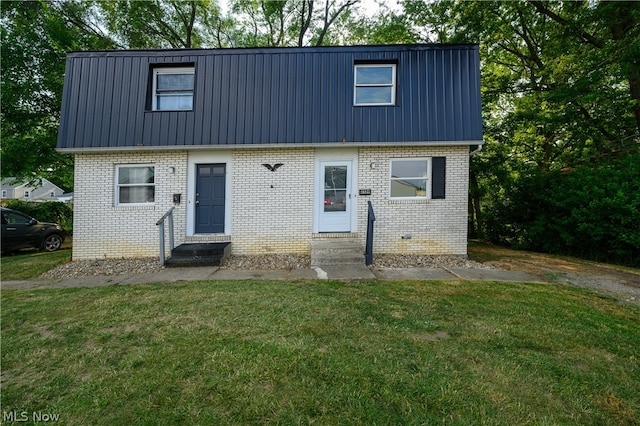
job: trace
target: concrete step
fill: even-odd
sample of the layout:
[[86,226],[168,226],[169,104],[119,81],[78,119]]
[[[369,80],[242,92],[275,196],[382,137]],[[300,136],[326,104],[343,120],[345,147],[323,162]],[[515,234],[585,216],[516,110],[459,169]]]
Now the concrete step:
[[312,241],[311,248],[311,263],[312,267],[321,266],[329,266],[352,265],[364,264],[364,248],[359,241],[347,240],[322,240]]
[[171,256],[164,264],[168,267],[181,267],[204,266],[221,266],[228,255],[230,254],[231,246],[231,242],[221,242],[217,243],[203,243],[183,244],[173,249]]
[[328,257],[318,257],[312,255],[311,260],[311,267],[322,266],[331,266],[350,265],[354,265],[365,264],[365,259],[364,255],[360,255]]

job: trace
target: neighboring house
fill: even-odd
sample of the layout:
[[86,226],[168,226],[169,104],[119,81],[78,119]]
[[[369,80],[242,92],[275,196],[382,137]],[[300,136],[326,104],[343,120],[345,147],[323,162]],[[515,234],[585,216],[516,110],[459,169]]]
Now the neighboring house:
[[368,200],[376,213],[375,253],[414,253],[466,255],[469,151],[482,144],[479,56],[477,45],[391,45],[385,46],[74,52],[67,56],[58,150],[75,154],[74,259],[132,256],[158,256],[158,228],[155,222],[174,205],[176,243],[230,241],[233,254],[295,253],[308,254],[313,239],[351,238],[364,243]]
[[1,199],[17,199],[37,201],[58,201],[58,197],[62,196],[64,192],[61,188],[44,178],[41,179],[41,184],[37,186],[27,183],[17,181],[15,177],[10,177],[2,180],[1,187]]

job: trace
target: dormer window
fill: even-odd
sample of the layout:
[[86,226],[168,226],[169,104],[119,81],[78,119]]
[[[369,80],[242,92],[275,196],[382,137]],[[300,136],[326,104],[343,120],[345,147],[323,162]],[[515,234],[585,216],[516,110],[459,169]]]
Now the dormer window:
[[194,67],[178,67],[174,68],[155,68],[153,71],[153,111],[168,111],[193,110],[194,85],[195,77]]
[[395,105],[396,81],[396,64],[356,64],[354,70],[354,79],[355,83],[354,92],[354,105],[359,106]]

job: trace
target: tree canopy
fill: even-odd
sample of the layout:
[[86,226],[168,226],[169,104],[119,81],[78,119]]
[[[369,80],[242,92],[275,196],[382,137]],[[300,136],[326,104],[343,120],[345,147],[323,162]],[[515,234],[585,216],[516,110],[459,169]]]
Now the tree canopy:
[[[66,51],[74,50],[158,48],[212,48],[266,46],[305,46],[431,42],[436,43],[476,43],[480,44],[485,147],[472,157],[470,187],[470,234],[481,235],[486,231],[497,239],[513,238],[499,229],[518,228],[515,201],[522,198],[535,182],[558,183],[547,176],[585,169],[604,170],[617,167],[630,170],[629,158],[639,160],[640,130],[640,3],[599,1],[526,1],[504,2],[439,0],[407,0],[398,7],[381,0],[377,14],[366,9],[377,3],[354,0],[227,0],[225,13],[216,0],[152,0],[146,1],[56,0],[52,1],[2,1],[2,90],[1,94],[2,176],[45,177],[71,190],[73,159],[55,151]],[[627,200],[638,219],[640,207]],[[624,191],[639,190],[632,185]]]

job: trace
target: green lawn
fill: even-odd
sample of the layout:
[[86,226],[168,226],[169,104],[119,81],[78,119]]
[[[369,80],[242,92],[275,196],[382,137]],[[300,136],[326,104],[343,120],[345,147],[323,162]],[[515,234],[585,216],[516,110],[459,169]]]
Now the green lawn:
[[65,244],[62,249],[55,252],[49,252],[34,250],[26,250],[7,254],[3,254],[0,260],[0,276],[2,280],[25,280],[36,277],[62,263],[71,261],[72,249]]
[[202,282],[74,289],[2,291],[2,412],[47,413],[60,415],[59,424],[85,425],[144,424],[314,424],[325,425],[456,424],[502,424],[633,425],[640,419],[640,309],[577,289],[558,286],[475,282],[378,282],[354,285],[332,282],[207,281]]

